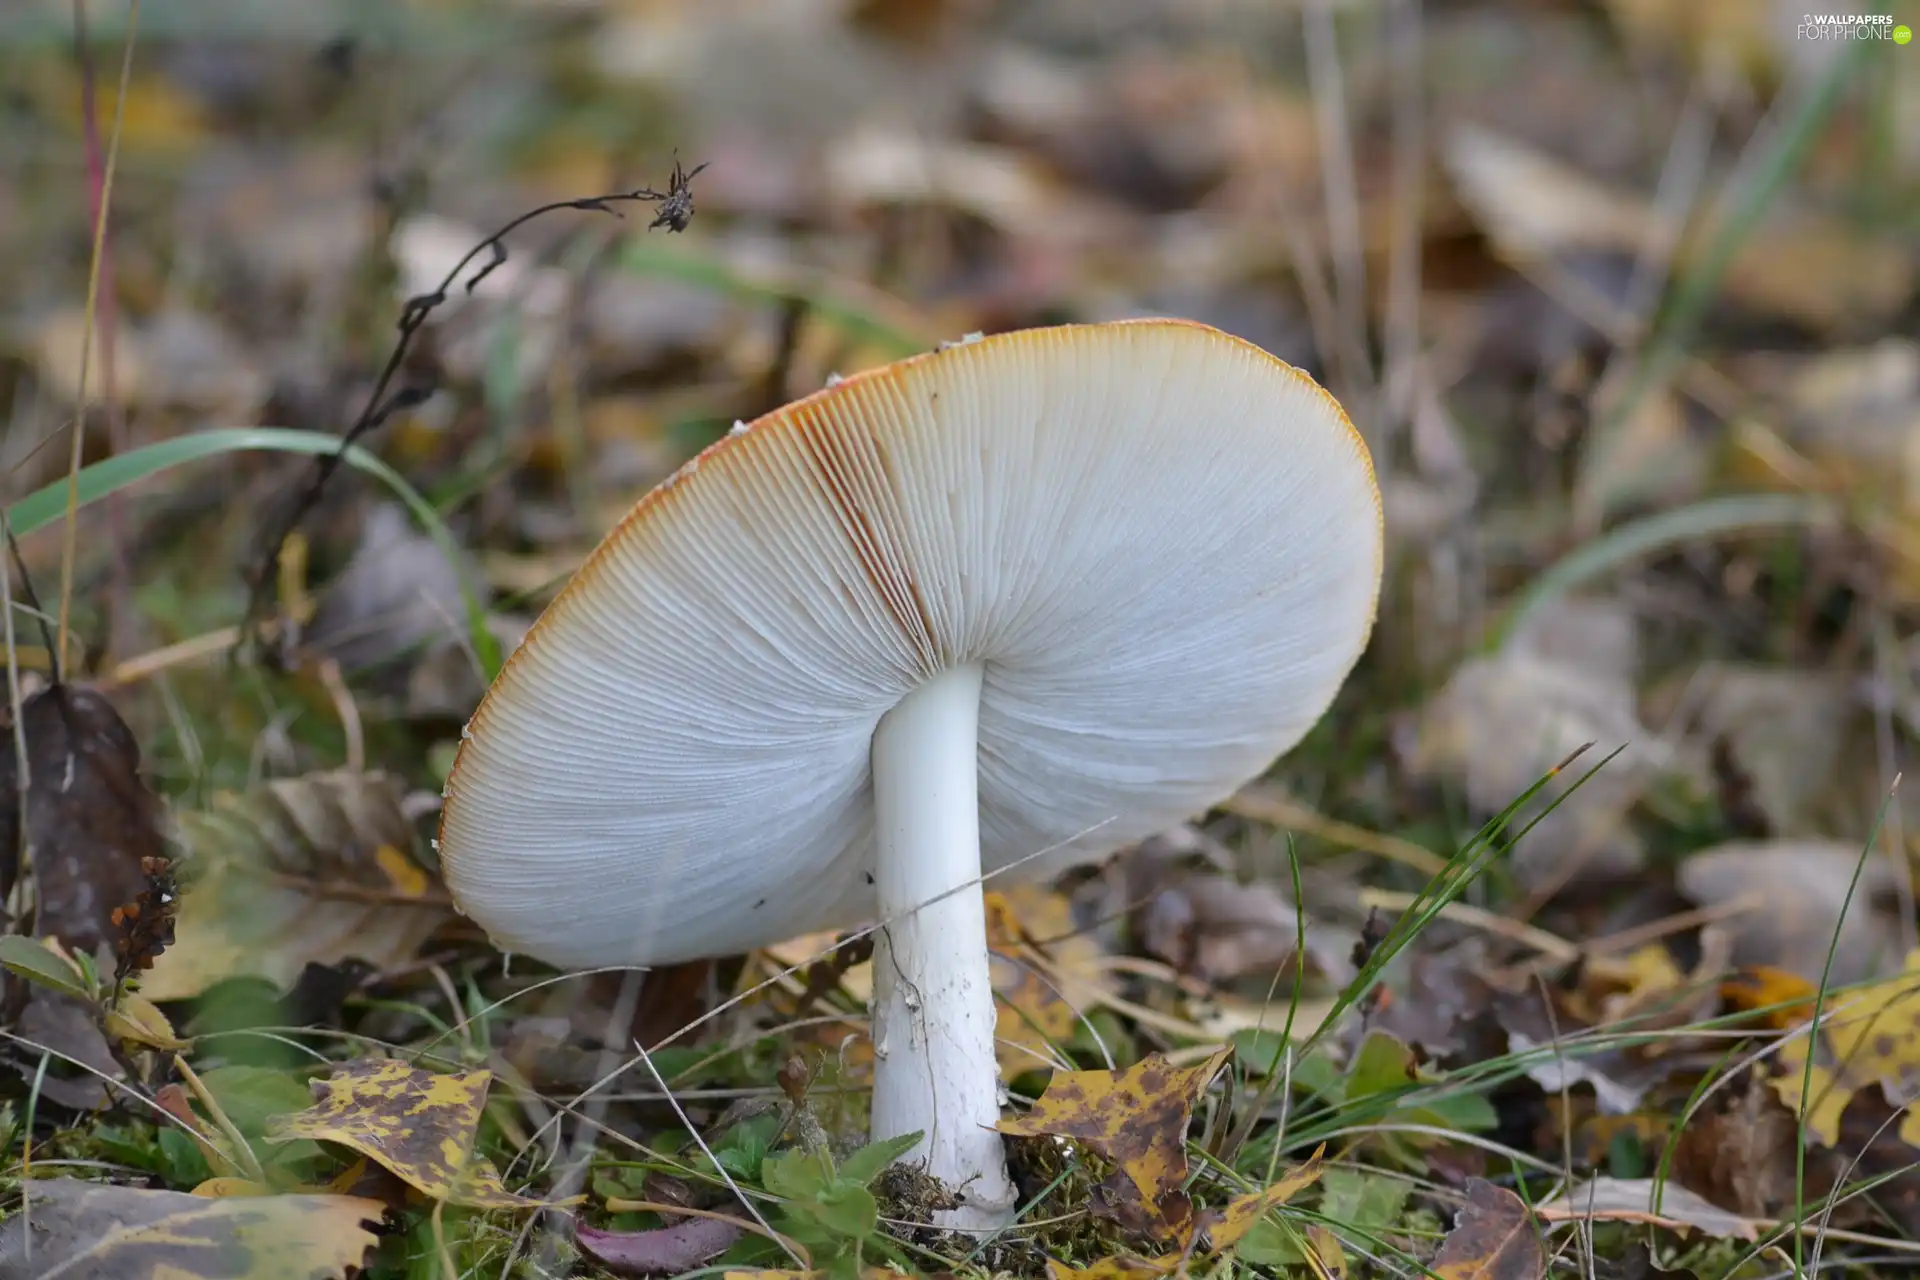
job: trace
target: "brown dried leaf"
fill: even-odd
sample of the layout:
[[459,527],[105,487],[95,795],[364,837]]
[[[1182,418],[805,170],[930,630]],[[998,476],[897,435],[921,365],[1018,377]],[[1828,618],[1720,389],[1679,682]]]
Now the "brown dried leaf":
[[454,1204],[485,1208],[519,1208],[541,1203],[506,1191],[491,1163],[473,1153],[474,1144],[491,1077],[484,1069],[461,1075],[436,1075],[397,1060],[367,1059],[340,1064],[325,1082],[313,1082],[317,1104],[305,1111],[269,1121],[266,1137],[276,1142],[302,1138],[339,1144],[373,1159],[428,1196]]
[[[1502,254],[1521,265],[1601,250],[1627,258],[1669,256],[1670,231],[1646,197],[1636,192],[1619,192],[1530,145],[1477,126],[1461,125],[1447,136],[1442,154],[1463,200]],[[1749,308],[1821,328],[1889,319],[1909,294],[1916,268],[1910,247],[1877,240],[1831,218],[1783,208],[1740,244],[1727,267],[1723,286],[1728,297]],[[1731,209],[1723,191],[1705,202],[1672,255],[1682,264],[1714,251],[1716,237]]]
[[1648,1223],[1682,1231],[1697,1229],[1720,1239],[1756,1240],[1763,1224],[1720,1209],[1697,1194],[1670,1181],[1651,1179],[1622,1179],[1602,1177],[1593,1180],[1537,1207],[1538,1218],[1548,1222],[1593,1220]]
[[1153,1054],[1123,1071],[1056,1072],[1028,1115],[1000,1121],[996,1127],[1005,1133],[1028,1137],[1049,1135],[1072,1138],[1115,1164],[1115,1172],[1100,1184],[1119,1215],[1137,1209],[1140,1229],[1170,1236],[1190,1217],[1191,1209],[1180,1189],[1188,1170],[1184,1139],[1196,1097],[1218,1071],[1230,1052],[1224,1048],[1200,1064],[1184,1069],[1174,1068],[1163,1055]]
[[1895,914],[1877,904],[1892,897],[1895,876],[1883,857],[1869,854],[1863,867],[1861,845],[1844,841],[1782,840],[1726,843],[1693,854],[1682,863],[1677,877],[1679,890],[1702,907],[1746,905],[1750,908],[1722,922],[1733,935],[1732,963],[1742,966],[1765,965],[1786,970],[1810,982],[1820,982],[1832,948],[1831,983],[1845,985],[1899,971],[1901,929]]
[[61,1179],[30,1183],[31,1213],[16,1214],[0,1233],[0,1273],[24,1276],[29,1239],[34,1276],[83,1275],[90,1280],[149,1280],[162,1275],[180,1280],[284,1280],[292,1275],[318,1280],[343,1277],[360,1265],[377,1238],[366,1226],[380,1222],[383,1207],[373,1201],[333,1195],[202,1196]]
[[177,816],[188,855],[181,863],[183,882],[175,945],[159,957],[142,988],[154,1000],[189,998],[228,976],[259,975],[284,988],[292,985],[305,966],[359,959],[384,968],[409,958],[453,913],[444,891],[420,860],[417,835],[401,807],[401,784],[388,774],[339,771],[271,781],[242,794],[217,796],[210,808]]
[[606,1231],[582,1224],[575,1228],[575,1239],[583,1251],[613,1272],[623,1275],[677,1274],[696,1269],[723,1253],[745,1233],[742,1225],[719,1218],[689,1217],[671,1226],[650,1230],[627,1232]]
[[1797,1120],[1758,1072],[1748,1072],[1729,1090],[1721,1090],[1711,1107],[1693,1115],[1677,1135],[1671,1167],[1678,1182],[1719,1204],[1750,1218],[1772,1217],[1787,1211],[1796,1200],[1796,1183],[1803,1177],[1809,1202],[1824,1197],[1829,1180],[1818,1150],[1809,1152],[1803,1169],[1798,1158],[1801,1146]]
[[20,832],[19,765],[10,734],[0,756],[0,897],[12,889],[23,839],[36,894],[35,932],[42,937],[58,937],[70,950],[94,953],[113,946],[121,932],[111,919],[114,909],[135,898],[146,886],[143,859],[167,857],[161,834],[162,808],[140,775],[140,750],[133,733],[110,702],[95,691],[64,684],[50,686],[27,698],[22,708],[28,772],[25,832]]
[[1444,1280],[1537,1280],[1545,1275],[1545,1258],[1537,1228],[1525,1203],[1515,1193],[1475,1177],[1467,1185],[1467,1203],[1461,1208],[1433,1263],[1433,1271]]
[[315,657],[332,657],[350,672],[402,658],[422,659],[435,650],[454,643],[464,632],[463,572],[469,582],[476,577],[468,565],[452,563],[437,542],[418,531],[399,504],[385,503],[374,506],[362,521],[355,553],[318,599],[316,610],[302,637],[302,651]]
[[[1596,744],[1587,756],[1549,783],[1519,816],[1521,825],[1564,796],[1515,849],[1515,872],[1530,888],[1557,884],[1576,874],[1606,876],[1630,873],[1644,862],[1644,848],[1624,819],[1643,786],[1658,772],[1661,761],[1637,712],[1634,687],[1625,675],[1549,658],[1524,645],[1511,645],[1497,654],[1466,661],[1422,711],[1408,765],[1418,775],[1458,782],[1477,814],[1496,814],[1584,744]],[[1589,771],[1617,749],[1621,750],[1589,778]]]
[[1168,1275],[1178,1268],[1181,1258],[1177,1254],[1160,1258],[1147,1259],[1126,1255],[1118,1255],[1097,1261],[1084,1268],[1074,1268],[1051,1258],[1046,1261],[1049,1280],[1144,1280],[1148,1277]]

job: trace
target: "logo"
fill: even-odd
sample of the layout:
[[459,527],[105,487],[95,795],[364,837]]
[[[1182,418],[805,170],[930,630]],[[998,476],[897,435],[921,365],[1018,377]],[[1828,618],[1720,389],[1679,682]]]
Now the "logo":
[[1903,45],[1911,41],[1911,30],[1904,25],[1895,25],[1891,16],[1886,14],[1834,13],[1804,14],[1797,28],[1797,37],[1802,40],[1850,41],[1859,40],[1889,40]]

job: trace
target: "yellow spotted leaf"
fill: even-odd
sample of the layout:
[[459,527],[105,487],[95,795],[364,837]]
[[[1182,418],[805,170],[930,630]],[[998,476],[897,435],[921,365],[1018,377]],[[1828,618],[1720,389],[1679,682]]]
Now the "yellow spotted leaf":
[[1442,1280],[1540,1280],[1545,1274],[1545,1257],[1538,1229],[1525,1203],[1515,1193],[1476,1177],[1468,1182],[1466,1203],[1457,1215],[1455,1225],[1445,1238],[1432,1264],[1433,1273]]
[[1265,1189],[1235,1198],[1219,1211],[1219,1220],[1209,1227],[1213,1250],[1226,1251],[1236,1246],[1270,1209],[1286,1204],[1295,1195],[1318,1181],[1323,1171],[1324,1143],[1309,1159],[1283,1178]]
[[[147,1280],[156,1276],[190,1280],[339,1280],[363,1263],[376,1238],[368,1227],[381,1221],[383,1207],[371,1200],[331,1195],[234,1195],[211,1197],[62,1179],[29,1183],[30,1207],[0,1227],[0,1275],[86,1277],[90,1280]],[[33,1264],[25,1270],[29,1238]]]
[[462,1075],[438,1075],[397,1060],[366,1059],[340,1064],[326,1081],[313,1083],[317,1105],[296,1114],[278,1117],[269,1123],[266,1136],[273,1142],[301,1138],[335,1143],[374,1160],[429,1197],[468,1207],[509,1208],[539,1204],[505,1190],[493,1165],[472,1151],[491,1075],[482,1069]]
[[[1854,1093],[1877,1084],[1888,1101],[1903,1108],[1920,1096],[1920,950],[1908,955],[1904,972],[1864,986],[1830,992],[1822,1004],[1817,1048],[1804,1035],[1792,1037],[1779,1047],[1779,1072],[1770,1082],[1781,1100],[1806,1119],[1809,1132],[1825,1146],[1837,1142],[1841,1115]],[[1910,1130],[1920,1137],[1920,1123],[1909,1117],[1902,1125],[1903,1140]],[[1810,1052],[1814,1058],[1810,1075],[1807,1067]]]
[[1101,1183],[1108,1212],[1128,1227],[1168,1237],[1189,1220],[1191,1210],[1181,1189],[1188,1172],[1185,1138],[1195,1098],[1225,1062],[1229,1052],[1225,1047],[1198,1065],[1177,1069],[1163,1055],[1153,1054],[1123,1071],[1056,1072],[1027,1116],[1000,1121],[997,1127],[1008,1135],[1069,1137],[1113,1163],[1116,1172]]
[[1806,1037],[1797,1037],[1781,1044],[1778,1059],[1780,1071],[1770,1082],[1780,1100],[1797,1115],[1803,1116],[1808,1133],[1822,1144],[1830,1147],[1837,1143],[1842,1115],[1855,1090],[1837,1079],[1834,1072],[1817,1063],[1808,1072],[1807,1065],[1809,1042]]

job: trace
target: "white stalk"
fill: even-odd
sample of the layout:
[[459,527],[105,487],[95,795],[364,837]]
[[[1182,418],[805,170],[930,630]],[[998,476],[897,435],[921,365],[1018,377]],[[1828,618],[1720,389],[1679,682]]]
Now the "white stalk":
[[957,1230],[991,1230],[1010,1222],[1015,1196],[1006,1169],[1001,1135],[991,1127],[1000,1115],[1000,1090],[994,1044],[995,1009],[990,981],[979,851],[977,744],[983,669],[974,665],[947,670],[910,694],[883,716],[873,736],[872,759],[877,851],[875,883],[882,928],[875,937],[873,1022],[876,1063],[872,1129],[875,1140],[920,1131],[926,1136],[912,1154],[925,1158],[927,1171],[963,1197],[966,1207],[936,1215],[937,1224]]

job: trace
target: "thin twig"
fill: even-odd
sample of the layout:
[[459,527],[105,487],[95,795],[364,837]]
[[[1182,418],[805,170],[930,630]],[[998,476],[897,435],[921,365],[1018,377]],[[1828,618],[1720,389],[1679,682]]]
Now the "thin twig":
[[434,290],[406,300],[399,319],[397,339],[357,418],[342,436],[338,450],[315,456],[308,484],[269,527],[260,558],[248,581],[249,599],[239,638],[244,645],[254,639],[269,585],[275,581],[285,540],[312,510],[351,446],[395,413],[424,402],[434,390],[428,386],[408,386],[389,392],[418,332],[434,312],[446,304],[464,272],[484,254],[488,259],[464,281],[463,292],[468,294],[508,260],[505,238],[521,227],[549,213],[564,210],[594,211],[622,218],[618,203],[652,202],[659,210],[647,229],[663,227],[674,233],[684,230],[694,213],[690,182],[706,165],[684,170],[676,160],[668,190],[661,192],[648,187],[546,204],[517,216],[460,257]]

